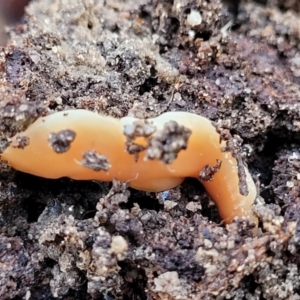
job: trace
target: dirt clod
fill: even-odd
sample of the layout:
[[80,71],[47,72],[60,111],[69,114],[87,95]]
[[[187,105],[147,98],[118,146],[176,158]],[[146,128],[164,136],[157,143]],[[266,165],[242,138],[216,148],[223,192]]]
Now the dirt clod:
[[71,145],[71,144],[74,140],[76,136],[76,133],[73,131],[68,129],[55,133],[51,133],[48,138],[49,143],[53,150],[57,153],[64,153],[68,151],[70,149]]
[[93,150],[89,150],[91,151],[86,151],[83,155],[82,161],[81,162],[83,166],[91,169],[97,172],[102,170],[104,171],[108,171],[111,166],[106,156],[100,154]]
[[157,131],[150,137],[149,141],[149,145],[146,152],[146,158],[150,160],[158,159],[167,164],[172,163],[176,158],[179,152],[187,148],[188,140],[191,134],[191,130],[180,125],[175,121],[170,121],[165,124],[163,129]]
[[143,151],[147,148],[147,145],[142,145],[135,142],[136,139],[140,137],[144,137],[147,142],[148,137],[154,133],[156,129],[153,125],[146,120],[139,120],[124,126],[124,130],[123,132],[126,137],[126,150],[127,150],[129,154],[133,154],[134,155],[136,160],[138,159],[138,154]]
[[18,135],[15,140],[14,144],[12,144],[12,147],[16,148],[23,149],[27,146],[28,146],[30,142],[30,138],[26,136],[22,136]]
[[222,162],[221,160],[217,160],[216,165],[214,166],[207,165],[200,171],[199,175],[199,179],[205,181],[212,181],[213,179],[213,175],[217,173],[220,168],[221,168]]

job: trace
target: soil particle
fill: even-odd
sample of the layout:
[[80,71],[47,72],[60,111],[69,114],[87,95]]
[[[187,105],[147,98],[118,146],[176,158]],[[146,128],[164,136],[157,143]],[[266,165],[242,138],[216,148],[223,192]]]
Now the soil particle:
[[149,141],[149,145],[146,152],[146,158],[150,160],[154,160],[155,159],[160,160],[166,164],[170,164],[176,159],[179,152],[187,148],[188,140],[191,134],[191,130],[180,125],[175,121],[170,121],[165,123],[163,129],[157,131],[150,137]]
[[30,255],[24,247],[23,243],[21,238],[15,237],[10,237],[1,236],[0,241],[0,266],[2,277],[1,275],[0,288],[0,294],[2,299],[10,299],[15,296],[19,295],[20,293],[25,295],[30,288],[34,281],[34,269],[31,262]]
[[[129,153],[134,155],[137,161],[139,153],[146,150],[145,158],[151,160],[157,159],[169,165],[177,156],[180,151],[186,149],[191,130],[179,125],[176,121],[170,121],[166,123],[162,129],[157,130],[149,121],[140,120],[124,126],[124,134],[126,137],[126,148]],[[135,140],[141,137],[145,138],[143,144],[136,143]]]
[[83,158],[81,162],[83,166],[91,169],[97,172],[102,170],[104,171],[108,171],[111,166],[106,156],[100,154],[95,151],[91,150],[90,151],[86,151],[83,155]]
[[11,136],[19,132],[24,130],[34,121],[40,116],[45,115],[47,111],[46,106],[44,102],[30,102],[26,97],[22,91],[13,88],[13,87],[2,85],[0,87],[0,126],[1,134],[6,134],[6,136]]
[[131,124],[128,124],[124,126],[124,128],[123,132],[126,137],[126,149],[129,154],[133,154],[134,155],[136,160],[138,159],[138,154],[146,149],[147,147],[146,145],[142,145],[135,142],[136,138],[143,137],[147,140],[148,137],[155,132],[156,128],[150,123],[146,120],[137,120],[139,121],[135,121]]
[[171,297],[178,297],[178,295],[181,291],[181,287],[177,272],[173,271],[174,272],[167,272],[162,274],[156,278],[154,280],[155,287],[155,291],[161,294],[162,297],[165,294],[166,299],[171,299]]
[[18,135],[15,140],[15,141],[12,145],[12,147],[16,148],[23,149],[27,146],[28,146],[30,142],[30,138],[26,136],[22,136]]
[[245,157],[245,155],[242,151],[242,145],[243,141],[240,136],[237,135],[231,136],[230,132],[228,129],[224,129],[219,127],[217,127],[217,131],[220,135],[220,141],[226,141],[226,146],[221,150],[224,152],[230,152],[234,158],[236,158],[237,162],[239,181],[239,191],[241,195],[247,196],[249,192],[247,184],[247,177],[243,160],[243,157]]
[[216,165],[214,166],[207,165],[200,171],[199,175],[199,179],[205,181],[212,181],[213,179],[213,175],[216,174],[221,167],[222,163],[221,160],[217,160]]
[[48,138],[49,144],[54,151],[59,154],[67,152],[70,148],[72,143],[76,137],[76,133],[74,131],[67,129],[66,130],[62,130],[56,133],[51,133]]
[[249,190],[247,184],[247,176],[244,163],[240,155],[236,157],[237,161],[238,172],[239,180],[239,190],[240,194],[246,196],[249,194]]

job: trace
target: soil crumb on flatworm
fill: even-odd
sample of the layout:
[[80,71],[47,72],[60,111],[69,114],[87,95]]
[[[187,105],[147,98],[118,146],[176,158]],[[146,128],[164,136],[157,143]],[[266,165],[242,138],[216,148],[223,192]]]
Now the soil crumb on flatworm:
[[177,157],[179,152],[186,149],[188,144],[188,140],[191,134],[191,130],[185,127],[180,125],[175,121],[170,121],[165,124],[163,129],[156,132],[149,140],[149,145],[146,154],[146,158],[151,160],[156,159],[160,160],[165,163],[168,164],[172,163]]
[[28,146],[30,142],[30,138],[26,136],[17,136],[15,141],[12,143],[12,147],[16,148],[23,149],[27,146]]
[[216,165],[214,166],[207,165],[203,168],[199,174],[199,179],[203,181],[211,181],[213,180],[213,176],[218,172],[221,167],[222,161],[218,159],[217,160]]
[[83,158],[81,162],[83,166],[98,172],[99,171],[103,170],[104,171],[108,171],[108,170],[111,166],[106,156],[100,154],[93,150],[89,150],[91,151],[87,151],[83,154]]
[[135,139],[142,137],[146,138],[146,139],[154,133],[156,129],[156,127],[154,126],[146,120],[138,120],[130,124],[128,124],[124,126],[123,132],[126,137],[126,149],[128,153],[134,155],[136,161],[138,160],[138,156],[140,152],[144,151],[147,147],[146,145],[142,145],[135,142]]
[[49,143],[52,149],[57,153],[64,153],[68,151],[70,149],[71,145],[71,144],[74,140],[76,136],[76,134],[73,130],[67,129],[66,130],[62,130],[56,133],[51,133],[48,138]]

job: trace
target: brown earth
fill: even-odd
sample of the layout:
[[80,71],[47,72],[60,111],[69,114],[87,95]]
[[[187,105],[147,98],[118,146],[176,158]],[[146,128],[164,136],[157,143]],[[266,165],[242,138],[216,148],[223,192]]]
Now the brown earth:
[[52,112],[74,108],[82,108],[116,117],[131,115],[138,117],[153,117],[165,111],[188,111],[203,115],[243,139],[242,154],[261,192],[254,209],[260,220],[259,236],[253,237],[250,222],[240,219],[226,227],[221,221],[215,207],[198,181],[187,179],[180,187],[160,193],[149,193],[128,189],[126,183],[79,182],[68,179],[48,180],[15,171],[0,161],[0,299],[245,299],[300,299],[299,274],[300,224],[300,153],[299,149],[300,125],[300,9],[298,0],[272,0],[261,3],[246,1],[240,3],[236,24],[228,28],[227,23],[234,18],[219,0],[192,0],[160,1],[43,0],[31,3],[26,12],[23,23],[11,28],[9,44],[0,50],[0,149],[5,149],[11,136],[24,129],[38,117]]

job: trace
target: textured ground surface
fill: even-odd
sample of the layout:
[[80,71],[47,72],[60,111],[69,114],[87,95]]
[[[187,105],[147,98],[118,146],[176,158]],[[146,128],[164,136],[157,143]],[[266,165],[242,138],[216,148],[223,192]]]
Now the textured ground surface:
[[241,3],[236,25],[229,32],[225,26],[231,18],[219,0],[152,1],[43,0],[29,5],[23,23],[10,31],[11,37],[8,46],[0,51],[0,148],[5,149],[9,137],[25,128],[39,116],[70,108],[81,108],[118,117],[129,115],[140,117],[153,117],[165,111],[189,111],[203,115],[242,138],[244,158],[260,190],[260,195],[254,208],[260,220],[261,234],[253,238],[250,224],[242,219],[226,227],[222,223],[213,204],[198,181],[186,180],[180,187],[157,194],[131,190],[121,183],[76,182],[68,179],[48,180],[16,172],[0,161],[0,299],[7,299],[255,299],[300,299],[299,276],[300,224],[296,223],[300,216],[300,152],[299,148],[300,126],[300,22],[298,1],[271,0],[263,5],[249,1]]
[[29,0],[9,0],[11,1],[4,0],[0,0],[0,46],[2,46],[6,45],[8,39],[8,35],[7,32],[10,28],[7,26],[11,26],[14,24],[18,23],[22,17],[24,13],[24,6],[26,6],[29,2]]

